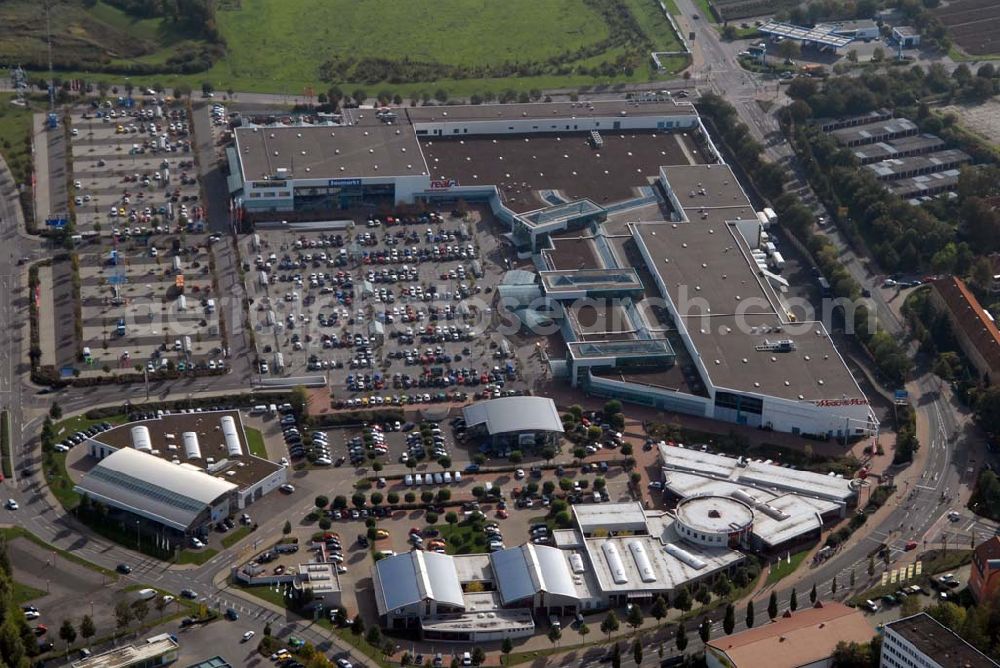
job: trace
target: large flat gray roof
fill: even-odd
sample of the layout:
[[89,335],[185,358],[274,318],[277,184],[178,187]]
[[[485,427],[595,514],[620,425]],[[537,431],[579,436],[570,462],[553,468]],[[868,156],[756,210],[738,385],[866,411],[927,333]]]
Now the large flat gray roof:
[[[702,220],[686,223],[643,223],[634,225],[635,233],[645,246],[654,265],[648,269],[659,274],[671,299],[680,311],[681,319],[701,357],[712,382],[716,387],[799,400],[863,398],[863,394],[820,322],[787,322],[773,291],[752,262],[746,242],[731,225],[707,225]],[[756,348],[779,340],[792,340],[796,349],[786,352],[763,351]]]
[[245,181],[257,181],[267,177],[274,177],[278,168],[289,169],[291,179],[325,179],[427,175],[427,167],[413,129],[409,124],[348,126],[263,126],[239,128],[235,131],[236,144]]
[[629,100],[599,100],[599,101],[477,105],[452,105],[411,107],[404,111],[413,124],[429,122],[504,120],[525,118],[540,119],[584,117],[627,116],[689,116],[697,113],[691,104],[684,102],[663,101],[655,102],[637,102]]

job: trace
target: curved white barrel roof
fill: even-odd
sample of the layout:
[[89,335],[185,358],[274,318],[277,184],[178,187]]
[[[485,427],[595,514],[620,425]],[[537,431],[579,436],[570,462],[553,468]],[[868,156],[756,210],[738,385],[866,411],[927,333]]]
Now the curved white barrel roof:
[[148,427],[142,425],[138,425],[131,428],[131,434],[133,447],[137,450],[149,452],[152,448],[150,433]]
[[184,451],[187,459],[199,459],[202,457],[197,433],[192,431],[188,431],[182,433]]

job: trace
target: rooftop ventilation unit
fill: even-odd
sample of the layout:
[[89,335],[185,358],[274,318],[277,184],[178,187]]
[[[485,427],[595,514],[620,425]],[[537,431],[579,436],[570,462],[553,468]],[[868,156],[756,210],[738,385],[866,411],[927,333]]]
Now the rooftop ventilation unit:
[[775,341],[765,340],[763,344],[759,344],[755,346],[755,350],[759,352],[791,352],[797,349],[793,340],[789,339],[781,339]]

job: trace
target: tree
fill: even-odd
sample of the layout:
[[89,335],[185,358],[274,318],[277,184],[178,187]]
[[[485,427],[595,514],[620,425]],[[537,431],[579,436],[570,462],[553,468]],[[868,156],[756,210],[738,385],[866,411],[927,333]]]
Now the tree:
[[682,653],[684,652],[688,644],[684,622],[680,621],[676,630],[675,639],[677,650]]
[[387,495],[387,500],[390,505],[394,505],[399,503],[400,499],[398,492],[389,492]]
[[365,636],[365,640],[374,647],[378,647],[378,646],[381,641],[381,633],[378,626],[372,626],[367,632]]
[[836,595],[838,587],[838,583],[837,578],[835,575],[834,577],[831,584],[831,595],[834,596]]
[[643,615],[641,609],[638,604],[633,604],[628,610],[627,619],[627,623],[631,626],[634,631],[643,624]]
[[121,600],[115,605],[114,612],[118,630],[122,631],[128,628],[133,618],[133,611],[127,600]]
[[620,623],[614,611],[612,609],[607,615],[601,623],[601,631],[607,634],[609,640],[612,633],[617,632],[620,627]]
[[359,613],[353,618],[351,625],[352,631],[355,635],[360,635],[364,632],[365,628],[365,624],[364,620]]
[[729,595],[732,591],[732,583],[727,576],[724,574],[717,578],[712,587],[712,592],[718,597],[723,598]]
[[382,504],[384,498],[382,493],[377,491],[373,491],[370,496],[370,500],[373,506],[378,506]]
[[80,634],[86,643],[87,641],[96,634],[96,627],[93,620],[90,615],[84,615],[81,621],[80,628]]
[[637,636],[634,641],[632,648],[633,658],[637,666],[642,666],[643,650],[641,636]]
[[769,618],[773,620],[777,617],[778,611],[778,602],[777,595],[776,591],[772,591],[770,595],[769,601],[767,609],[768,614]]
[[445,519],[448,524],[453,525],[457,524],[459,519],[457,513],[453,511],[450,511],[445,514]]
[[797,598],[797,590],[793,587],[790,595],[789,604],[789,608],[792,612],[796,611],[798,605]]
[[213,83],[206,81],[207,82],[202,82],[201,87],[203,94],[207,96],[209,94],[214,92],[214,87]]
[[505,663],[506,661],[513,649],[513,643],[509,637],[505,637],[502,643],[501,647],[501,651],[505,658]]
[[611,662],[612,668],[620,668],[621,664],[621,649],[619,643],[616,641],[612,647],[611,656]]
[[673,602],[673,607],[682,611],[688,611],[692,608],[693,602],[689,591],[686,586],[682,586],[677,589]]
[[324,516],[319,519],[318,526],[320,530],[324,531],[328,531],[332,526],[332,520],[328,517]]
[[852,49],[847,52],[846,56],[848,61],[852,63],[858,63],[858,53],[856,49]]
[[728,635],[732,633],[735,627],[735,606],[732,602],[727,605],[723,622],[723,629],[726,635]]
[[365,504],[366,499],[364,493],[360,492],[357,492],[352,495],[351,500],[352,504],[357,508],[363,508]]
[[434,93],[434,97],[438,102],[443,103],[448,100],[448,91],[442,88],[438,88]]
[[547,636],[551,643],[555,645],[561,638],[562,633],[560,628],[556,626],[551,626],[548,632]]
[[849,582],[850,586],[853,590],[853,586],[854,588],[856,580],[855,571],[852,567],[851,573],[850,571]]
[[149,606],[145,600],[139,600],[132,604],[133,614],[138,624],[141,626],[144,620],[148,616],[149,610]]
[[875,47],[872,53],[871,60],[874,62],[879,63],[885,60],[885,50],[881,47]]
[[778,51],[786,63],[799,56],[801,52],[801,47],[795,40],[785,40],[779,44]]
[[58,420],[62,417],[63,413],[60,404],[55,401],[50,405],[49,416],[54,420]]
[[577,630],[580,635],[584,637],[590,632],[589,626],[586,624],[580,624]]
[[69,619],[63,619],[59,632],[59,637],[65,642],[67,654],[70,645],[77,639],[77,632],[72,623]]
[[658,622],[668,615],[668,605],[662,594],[657,594],[650,609],[650,613]]
[[705,605],[709,603],[711,599],[711,595],[709,589],[704,583],[700,583],[696,591],[694,596],[695,600],[703,605]]
[[817,593],[816,584],[814,583],[810,592],[809,596],[811,605],[816,603],[817,597]]
[[508,457],[509,461],[513,464],[517,464],[523,461],[523,453],[519,450],[513,450]]
[[710,639],[711,635],[711,620],[706,617],[702,622],[699,628],[699,636],[703,643],[707,643]]
[[284,524],[282,529],[282,533],[287,536],[292,532],[292,525],[290,520],[286,520]]
[[474,665],[481,665],[485,662],[486,658],[485,651],[478,645],[473,649],[471,658]]
[[752,628],[754,623],[754,613],[753,600],[747,602],[745,617],[746,626],[749,628]]
[[168,602],[166,598],[162,596],[156,598],[155,604],[154,604],[159,614],[161,619],[165,610],[168,605]]
[[327,496],[323,495],[319,495],[315,497],[314,503],[316,507],[320,509],[326,508],[329,504],[329,500]]

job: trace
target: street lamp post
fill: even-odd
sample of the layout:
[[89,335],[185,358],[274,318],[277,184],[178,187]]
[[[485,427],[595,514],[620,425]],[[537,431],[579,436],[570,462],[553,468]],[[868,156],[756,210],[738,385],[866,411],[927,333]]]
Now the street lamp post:
[[137,551],[141,551],[141,542],[140,525],[140,521],[136,519],[137,537]]

